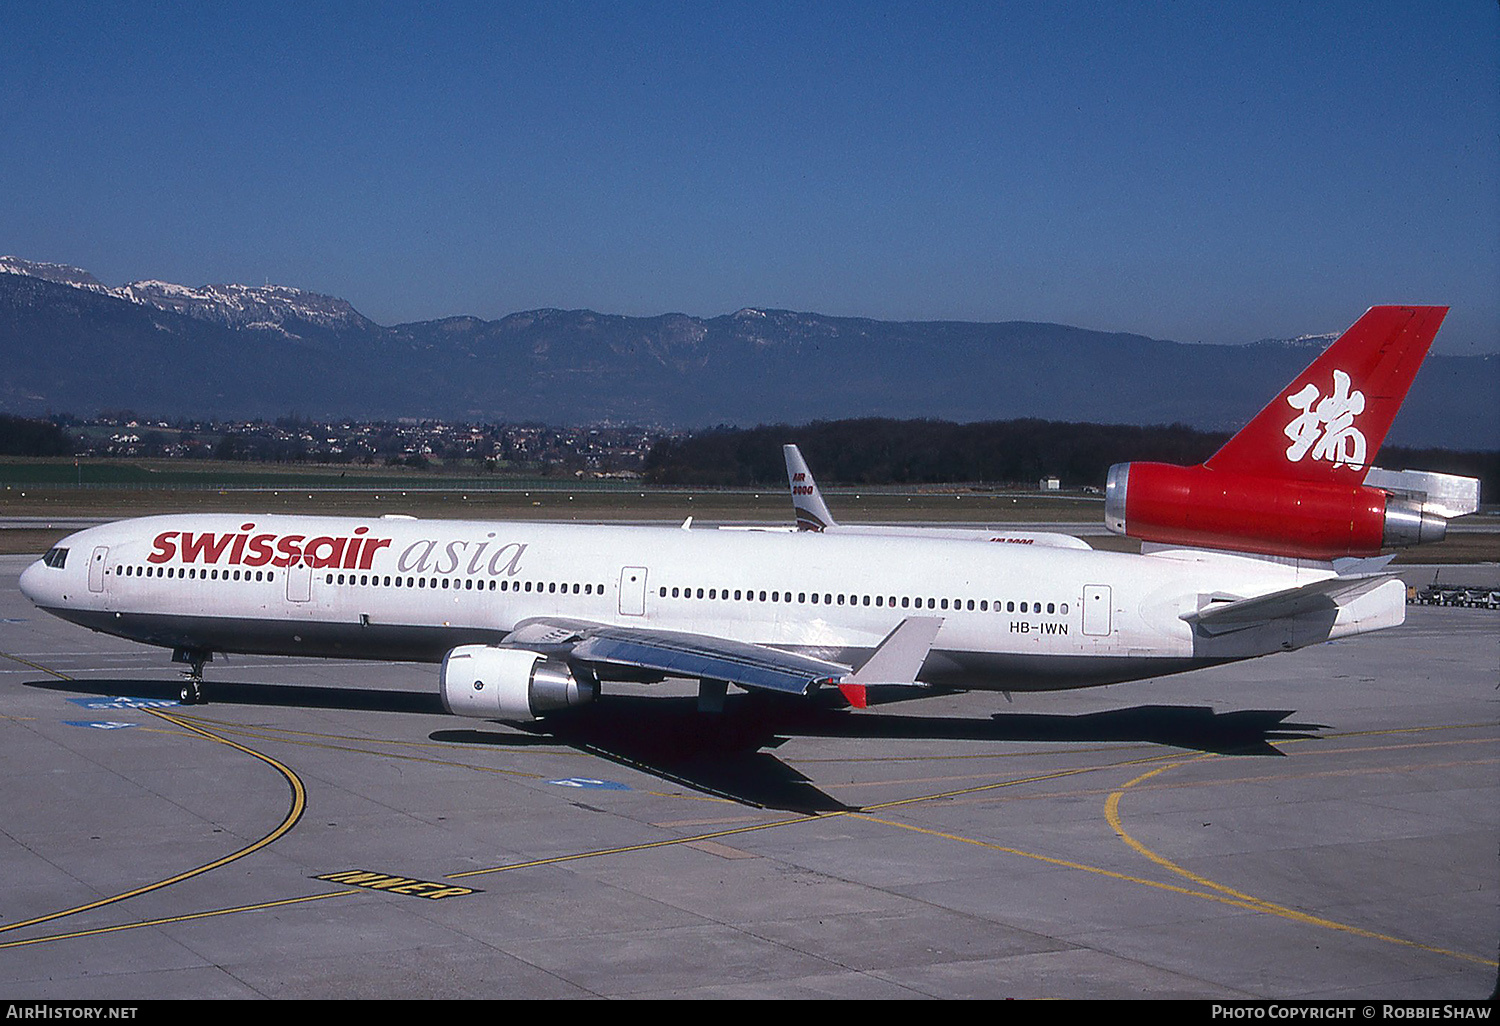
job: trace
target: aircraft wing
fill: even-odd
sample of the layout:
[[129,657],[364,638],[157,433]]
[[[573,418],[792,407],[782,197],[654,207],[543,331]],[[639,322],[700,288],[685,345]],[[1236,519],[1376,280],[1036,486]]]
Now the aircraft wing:
[[[872,684],[910,685],[914,682],[943,622],[939,617],[909,617],[888,635],[856,672],[850,666],[763,645],[698,634],[561,619],[540,618],[521,622],[501,646],[524,649],[601,667],[622,667],[676,677],[732,683],[745,688],[805,696],[824,684],[860,688]],[[862,692],[855,691],[858,707],[864,706]]]
[[573,649],[573,658],[586,662],[628,666],[658,671],[673,676],[726,681],[750,688],[804,696],[821,683],[834,680],[848,671],[846,667],[766,647],[685,633],[604,627],[590,634]]
[[749,688],[805,696],[821,684],[834,683],[851,672],[849,666],[760,645],[692,633],[617,626],[560,619],[524,620],[505,640],[502,646],[540,651],[585,663],[652,671],[668,676],[723,681]]

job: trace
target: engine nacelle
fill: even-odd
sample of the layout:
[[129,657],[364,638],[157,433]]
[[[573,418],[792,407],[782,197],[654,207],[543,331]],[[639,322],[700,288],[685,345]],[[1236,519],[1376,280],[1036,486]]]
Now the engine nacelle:
[[1422,502],[1390,496],[1379,487],[1264,477],[1191,466],[1131,462],[1111,467],[1107,481],[1105,520],[1110,531],[1146,541],[1323,560],[1349,556],[1371,556],[1388,547],[1402,547],[1443,540],[1447,520],[1423,509]]
[[566,662],[532,651],[481,645],[463,645],[450,650],[444,658],[440,670],[440,690],[445,709],[452,714],[479,718],[530,721],[550,713],[583,705],[598,697],[598,682],[589,675],[580,681]]

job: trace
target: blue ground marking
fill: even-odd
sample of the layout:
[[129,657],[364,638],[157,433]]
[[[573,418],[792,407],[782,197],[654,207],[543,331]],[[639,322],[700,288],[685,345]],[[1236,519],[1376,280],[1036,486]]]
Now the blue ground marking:
[[629,791],[630,787],[621,783],[590,778],[575,777],[548,781],[552,784],[579,788]]
[[160,699],[124,696],[96,696],[98,697],[72,698],[66,700],[89,710],[113,710],[172,707],[180,704],[176,699]]

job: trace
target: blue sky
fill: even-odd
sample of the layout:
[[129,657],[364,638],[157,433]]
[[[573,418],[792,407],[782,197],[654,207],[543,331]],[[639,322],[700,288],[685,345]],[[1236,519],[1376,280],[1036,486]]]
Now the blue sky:
[[80,265],[107,281],[278,282],[342,296],[380,323],[551,306],[643,315],[674,311],[711,317],[749,305],[891,319],[1046,320],[1182,340],[1231,342],[1343,328],[1374,302],[1451,303],[1440,351],[1500,352],[1500,6],[1491,0],[1403,3],[1012,3],[72,4],[7,4],[0,40],[0,253]]

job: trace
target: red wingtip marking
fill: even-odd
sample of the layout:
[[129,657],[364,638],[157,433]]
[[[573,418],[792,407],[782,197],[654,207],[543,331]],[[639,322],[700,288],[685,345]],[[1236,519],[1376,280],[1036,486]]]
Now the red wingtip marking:
[[867,695],[865,686],[856,684],[841,683],[838,688],[851,706],[860,709],[867,708]]

